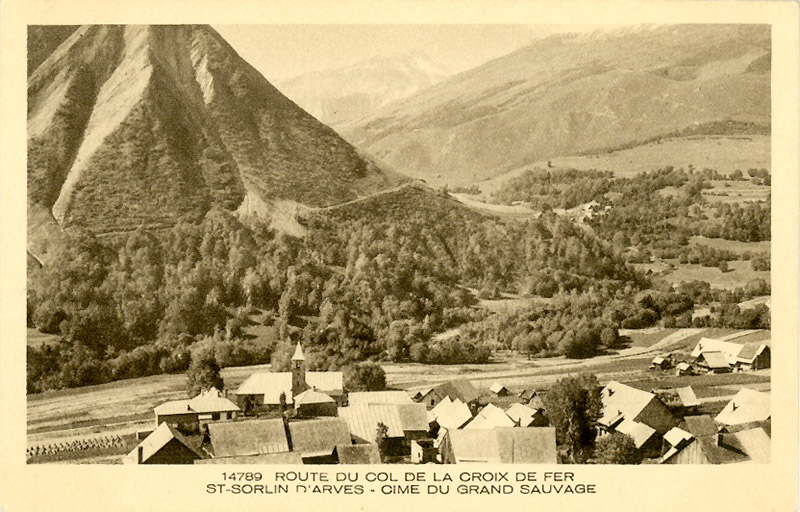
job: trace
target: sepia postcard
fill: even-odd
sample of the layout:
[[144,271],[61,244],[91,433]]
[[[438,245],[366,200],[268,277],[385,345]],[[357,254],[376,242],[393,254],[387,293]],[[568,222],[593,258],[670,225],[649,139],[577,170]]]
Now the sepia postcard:
[[101,510],[371,510],[430,509],[453,510],[796,510],[798,506],[798,97],[798,4],[794,2],[479,2],[475,1],[125,2],[5,1],[0,22],[2,101],[0,252],[0,511]]

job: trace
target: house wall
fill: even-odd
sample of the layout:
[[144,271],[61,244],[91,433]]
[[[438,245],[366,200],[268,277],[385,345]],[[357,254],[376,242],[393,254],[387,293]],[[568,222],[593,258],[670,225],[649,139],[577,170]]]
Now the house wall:
[[767,348],[755,359],[753,365],[752,369],[755,370],[766,369],[771,367],[771,356],[769,348]]
[[330,402],[332,403],[304,404],[297,408],[297,412],[298,416],[305,417],[330,416],[334,417],[338,415],[337,403]]
[[158,415],[156,417],[156,425],[166,422],[168,424],[173,426],[182,425],[195,425],[199,423],[199,421],[197,413],[190,413],[186,414]]
[[195,460],[201,458],[191,450],[176,439],[173,439],[155,454],[148,459],[144,464],[193,464]]

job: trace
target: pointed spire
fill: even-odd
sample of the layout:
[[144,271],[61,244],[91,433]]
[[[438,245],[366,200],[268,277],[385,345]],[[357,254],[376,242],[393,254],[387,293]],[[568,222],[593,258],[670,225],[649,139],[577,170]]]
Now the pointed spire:
[[305,359],[302,348],[300,342],[298,342],[297,345],[295,352],[292,358],[292,361],[301,360],[305,361]]

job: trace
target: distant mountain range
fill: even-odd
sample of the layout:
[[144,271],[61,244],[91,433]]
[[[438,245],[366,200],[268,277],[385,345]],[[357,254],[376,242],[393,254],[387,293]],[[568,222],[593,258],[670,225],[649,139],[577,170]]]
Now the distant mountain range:
[[141,225],[153,227],[171,226],[183,215],[202,215],[213,206],[268,215],[274,209],[330,206],[392,187],[405,178],[383,171],[333,131],[296,106],[249,65],[209,26],[145,26],[93,25],[75,30],[36,28],[30,40],[29,65],[35,66],[28,79],[28,163],[29,249],[37,257],[37,243],[73,225],[99,234],[131,230]]
[[404,54],[389,56],[377,56],[349,66],[327,70],[310,72],[275,84],[284,94],[322,122],[334,127],[360,118],[394,101],[400,100],[442,81],[452,74],[443,64],[436,62],[422,51],[414,51]]
[[752,125],[761,134],[770,127],[771,29],[766,25],[704,25],[645,26],[584,34],[555,35],[543,39],[510,54],[450,78],[409,97],[384,106],[364,118],[336,127],[349,141],[400,171],[415,177],[455,180],[491,178],[525,164],[549,158],[629,146],[664,135],[724,127],[727,120]]

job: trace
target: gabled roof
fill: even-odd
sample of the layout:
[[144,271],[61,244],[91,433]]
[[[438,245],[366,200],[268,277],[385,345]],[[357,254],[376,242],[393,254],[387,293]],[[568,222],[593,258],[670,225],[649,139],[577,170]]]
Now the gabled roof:
[[659,365],[665,362],[665,358],[661,356],[657,356],[652,360],[652,364],[657,364]]
[[634,420],[639,414],[652,400],[656,398],[654,394],[631,387],[612,380],[605,386],[601,392],[601,398],[603,406],[603,415],[598,422],[607,427],[611,427],[621,419],[627,419]]
[[557,463],[555,429],[551,427],[527,428],[499,427],[494,429],[456,430],[448,430],[449,445],[457,462],[461,463],[470,462],[503,463]]
[[[253,374],[240,385],[236,392],[237,395],[264,395],[264,403],[275,405],[280,403],[280,395],[282,391],[285,395],[287,403],[291,403],[293,399],[292,390],[292,372],[261,372]],[[305,379],[310,388],[332,395],[341,395],[343,390],[343,379],[342,372],[305,372]]]
[[534,416],[538,411],[523,404],[515,403],[505,411],[506,415],[519,425],[521,427],[526,427],[532,423],[534,419]]
[[240,410],[236,404],[224,397],[220,391],[213,388],[202,393],[191,399],[176,400],[163,403],[154,409],[155,415],[173,415],[184,414],[225,412],[238,411]]
[[279,397],[282,391],[285,395],[287,403],[291,403],[293,399],[292,392],[292,374],[289,372],[261,372],[250,375],[239,387],[236,392],[237,395],[264,395],[264,404],[280,404]]
[[723,409],[715,419],[718,422],[727,425],[735,425],[745,423],[763,421],[771,417],[770,395],[767,393],[763,393],[746,388],[742,388],[734,397]]
[[335,400],[328,395],[322,392],[311,389],[308,389],[294,397],[294,401],[295,407],[299,407],[301,405],[328,403],[336,403]]
[[535,396],[537,396],[537,392],[535,390],[531,389],[525,389],[527,390],[523,390],[519,393],[519,397],[523,400],[529,401]]
[[615,427],[616,431],[630,436],[633,440],[636,448],[640,448],[657,432],[651,427],[642,423],[636,422],[625,418],[620,424]]
[[465,403],[468,403],[478,399],[479,395],[477,391],[471,383],[471,382],[463,378],[457,379],[440,384],[432,390],[436,392],[442,397],[446,396],[453,400],[458,399]]
[[215,457],[242,456],[269,454],[290,451],[282,419],[255,419],[244,421],[216,422],[209,423],[208,428]]
[[[448,400],[440,402],[431,412],[435,420],[438,425],[447,429],[458,429],[473,418],[468,406],[459,400],[451,401]],[[431,419],[431,415],[429,415],[429,420]]]
[[748,461],[749,457],[745,452],[743,446],[735,434],[723,434],[721,438],[716,435],[705,436],[696,438],[682,446],[670,448],[662,457],[658,462],[665,463],[682,451],[693,444],[696,443],[710,464],[722,464],[739,463]]
[[492,429],[496,427],[514,427],[515,425],[514,421],[499,408],[490,403],[485,406],[472,421],[470,421],[463,429]]
[[291,360],[294,361],[304,361],[305,359],[303,351],[300,342],[298,342],[296,348],[296,349]]
[[413,402],[406,391],[395,391],[352,392],[348,394],[348,403],[353,406],[359,405],[382,404],[412,404]]
[[138,463],[138,451],[141,446],[142,450],[142,462],[146,462],[174,439],[183,445],[196,455],[199,459],[203,457],[181,433],[166,423],[161,423],[158,427],[130,452],[127,457],[127,462]]
[[351,443],[350,431],[346,422],[338,418],[320,418],[300,421],[289,422],[289,432],[292,443],[292,451],[300,453],[304,456],[328,455],[332,453],[336,445],[346,445]]
[[692,434],[678,427],[674,427],[666,433],[663,437],[672,447],[678,447],[683,443],[689,441],[695,437]]
[[703,359],[707,363],[708,367],[713,369],[722,368],[727,368],[730,366],[729,361],[723,353],[719,351],[703,351],[698,357],[698,359]]
[[688,386],[680,388],[676,388],[676,392],[680,400],[684,407],[695,407],[700,403],[691,386]]
[[738,362],[748,363],[752,363],[762,352],[770,350],[767,344],[752,342],[750,343],[746,343],[738,354],[737,359]]
[[676,365],[676,368],[681,371],[685,371],[691,368],[691,366],[690,364],[685,362],[681,362]]
[[682,430],[689,432],[695,437],[701,437],[716,434],[718,430],[717,426],[713,419],[708,415],[695,415],[691,416],[685,416],[681,425]]
[[489,388],[492,393],[498,394],[504,391],[508,392],[508,388],[500,383],[498,382],[494,382]]
[[365,442],[375,442],[378,423],[383,423],[388,428],[387,437],[392,438],[404,437],[404,431],[400,415],[397,406],[391,405],[359,405],[361,406],[340,407],[338,411],[339,417],[346,422],[350,433],[355,437]]
[[691,353],[691,357],[696,358],[703,352],[722,352],[728,364],[734,364],[739,353],[744,345],[736,343],[721,340],[706,338],[701,338]]
[[368,444],[346,445],[337,445],[336,448],[339,464],[380,464],[381,462],[379,450],[377,445],[373,443]]
[[762,463],[770,463],[771,442],[770,438],[767,434],[764,429],[759,427],[738,432],[735,434],[745,452],[753,462]]
[[413,400],[418,400],[422,398],[428,394],[434,388],[428,387],[416,390],[407,390],[407,392]]

